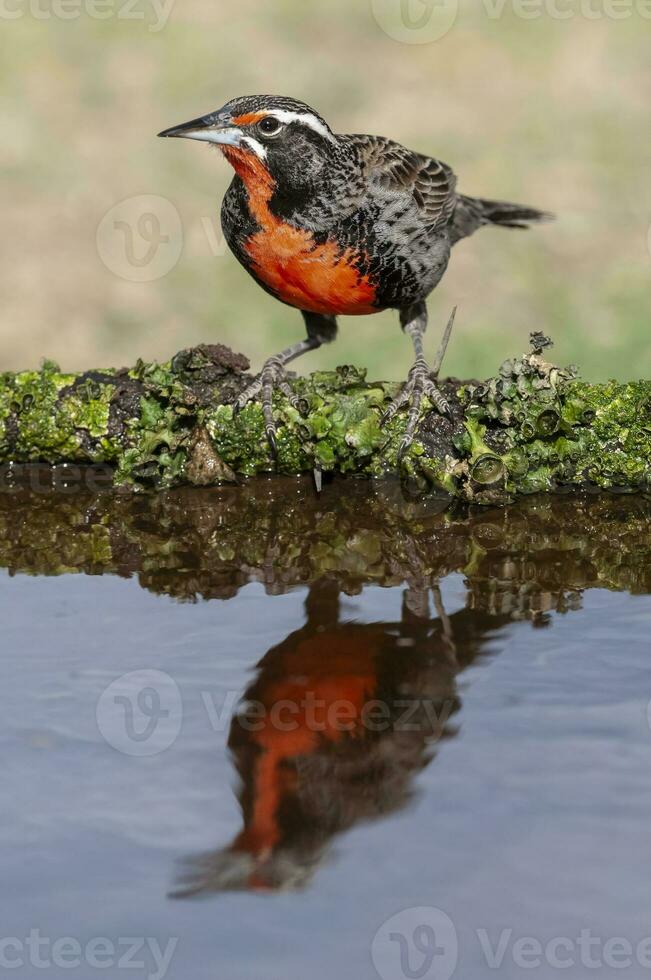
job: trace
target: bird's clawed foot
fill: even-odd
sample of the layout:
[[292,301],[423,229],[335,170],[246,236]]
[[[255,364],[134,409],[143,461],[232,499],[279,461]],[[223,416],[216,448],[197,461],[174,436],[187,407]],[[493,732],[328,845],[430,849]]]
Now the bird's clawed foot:
[[409,404],[409,409],[407,426],[398,451],[398,459],[402,457],[413,441],[414,435],[420,415],[423,396],[427,397],[442,415],[451,416],[450,406],[432,379],[428,365],[423,358],[418,358],[410,369],[407,380],[401,391],[392,401],[383,416],[381,421],[383,425],[391,420],[405,405]]
[[417,320],[407,324],[405,330],[412,336],[417,357],[409,372],[407,380],[401,391],[391,402],[381,420],[382,425],[390,421],[400,409],[409,403],[409,409],[407,426],[398,450],[399,461],[413,441],[414,435],[418,421],[423,397],[427,397],[440,413],[451,419],[452,415],[448,402],[435,384],[446,352],[454,323],[456,312],[456,306],[452,312],[445,329],[431,370],[422,354],[422,337],[424,326],[419,325]]
[[283,358],[277,354],[266,360],[260,374],[238,397],[233,406],[235,413],[239,412],[246,404],[261,395],[266,435],[274,456],[277,455],[276,424],[273,414],[273,389],[281,390],[294,409],[304,414],[303,399],[296,395],[289,384]]

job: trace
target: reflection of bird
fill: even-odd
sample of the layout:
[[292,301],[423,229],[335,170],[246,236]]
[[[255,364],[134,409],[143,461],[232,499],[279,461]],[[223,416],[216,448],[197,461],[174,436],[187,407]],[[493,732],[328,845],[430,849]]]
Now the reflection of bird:
[[243,710],[232,722],[229,744],[242,782],[240,796],[244,826],[229,847],[190,861],[177,893],[178,897],[229,889],[275,889],[305,885],[326,850],[331,838],[359,821],[389,814],[410,800],[412,779],[431,759],[435,742],[452,733],[448,721],[459,705],[454,676],[479,654],[489,635],[502,624],[500,618],[463,612],[430,620],[426,591],[406,589],[401,622],[364,624],[340,622],[338,585],[323,581],[312,586],[306,601],[306,623],[269,651],[258,666],[258,675],[244,695]]
[[[223,201],[222,220],[225,235],[234,254],[257,281],[276,298],[303,311],[308,337],[267,360],[260,377],[237,399],[239,408],[261,391],[267,431],[273,448],[275,428],[272,412],[272,390],[275,385],[294,401],[283,370],[290,361],[336,337],[336,315],[373,313],[389,307],[399,310],[401,325],[413,342],[415,361],[402,392],[388,407],[385,420],[410,402],[408,424],[402,449],[412,441],[423,394],[443,413],[449,408],[434,383],[423,353],[423,336],[427,322],[425,299],[441,279],[449,259],[451,246],[484,225],[523,227],[547,216],[538,210],[515,204],[471,198],[455,192],[456,177],[449,166],[382,137],[334,134],[323,118],[307,105],[289,98],[265,95],[236,98],[216,112],[161,132],[161,136],[194,138],[218,145],[237,173]],[[436,377],[444,348],[443,344],[432,373]]]

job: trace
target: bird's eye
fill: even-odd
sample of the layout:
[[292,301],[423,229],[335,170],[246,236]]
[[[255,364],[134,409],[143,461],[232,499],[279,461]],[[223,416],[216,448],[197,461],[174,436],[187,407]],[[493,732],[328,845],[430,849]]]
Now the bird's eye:
[[258,125],[260,132],[266,136],[273,136],[279,133],[282,127],[281,123],[275,118],[270,116],[261,120]]

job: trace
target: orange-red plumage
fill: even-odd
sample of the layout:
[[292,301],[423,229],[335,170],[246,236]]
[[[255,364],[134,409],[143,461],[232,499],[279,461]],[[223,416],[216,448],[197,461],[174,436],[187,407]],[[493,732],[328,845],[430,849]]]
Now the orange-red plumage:
[[232,121],[234,125],[243,126],[252,124],[264,118],[268,114],[264,111],[256,111],[252,112],[248,112],[234,117]]
[[[548,216],[535,208],[458,194],[454,172],[447,164],[379,136],[337,134],[309,105],[284,96],[258,95],[233,99],[217,111],[164,131],[160,136],[185,136],[218,145],[238,174],[225,195],[221,215],[226,240],[240,262],[271,295],[302,311],[307,337],[266,360],[261,375],[240,393],[234,403],[236,411],[261,394],[267,436],[274,455],[277,449],[272,397],[274,386],[296,401],[286,382],[286,366],[303,354],[335,339],[339,314],[370,314],[388,308],[399,309],[401,324],[413,342],[415,359],[402,392],[394,398],[382,417],[385,423],[408,404],[408,423],[397,455],[401,456],[413,441],[424,396],[442,413],[451,417],[451,408],[435,383],[423,355],[423,336],[427,322],[426,298],[439,283],[447,267],[453,245],[487,224],[521,228]],[[445,336],[444,350],[452,323],[451,317]]]
[[330,633],[317,633],[286,649],[278,652],[276,668],[279,674],[267,682],[256,698],[265,708],[265,719],[256,723],[257,730],[249,734],[250,743],[258,748],[253,773],[253,805],[244,830],[238,836],[232,848],[264,856],[280,841],[279,811],[283,797],[295,790],[296,774],[291,763],[317,752],[324,742],[336,743],[346,738],[359,738],[367,734],[364,725],[364,711],[378,684],[376,660],[382,647],[383,633],[379,630],[367,632],[365,644],[360,648],[359,637],[344,630],[336,634],[336,646]]
[[281,221],[268,207],[276,184],[262,162],[254,155],[238,148],[224,147],[223,151],[247,188],[249,210],[261,229],[250,237],[244,246],[251,259],[253,272],[282,300],[292,306],[314,313],[359,315],[377,312],[375,288],[357,267],[359,256],[350,248],[343,249],[333,241],[316,244],[312,233]]

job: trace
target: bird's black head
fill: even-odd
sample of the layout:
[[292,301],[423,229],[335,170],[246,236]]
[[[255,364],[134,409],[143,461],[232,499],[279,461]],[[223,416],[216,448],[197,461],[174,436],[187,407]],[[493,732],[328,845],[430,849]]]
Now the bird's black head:
[[216,144],[239,172],[253,165],[257,170],[262,166],[279,188],[300,190],[317,184],[323,177],[328,165],[338,148],[338,140],[322,117],[307,104],[287,97],[268,95],[255,95],[233,99],[215,112],[161,132],[159,136],[189,138]]

